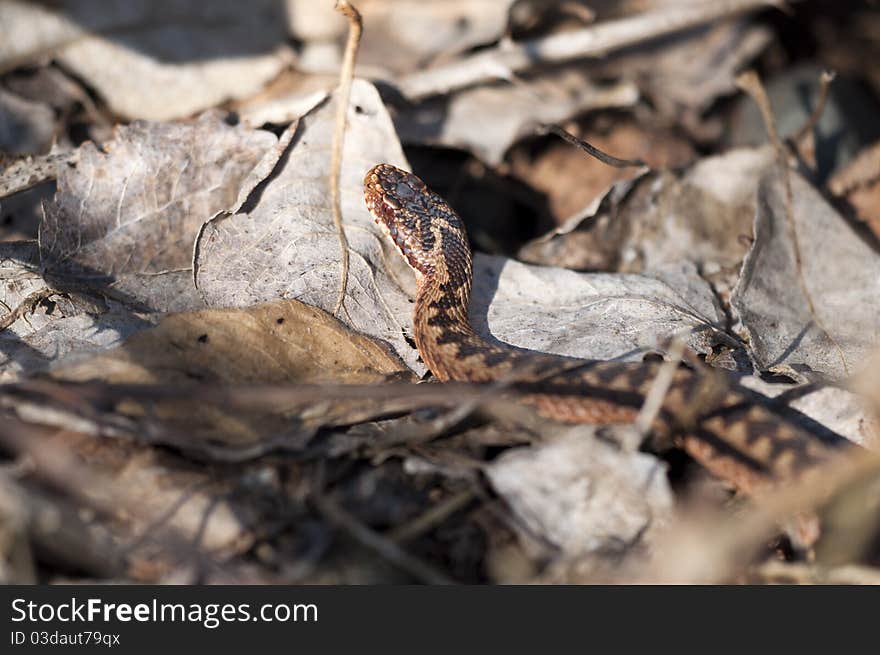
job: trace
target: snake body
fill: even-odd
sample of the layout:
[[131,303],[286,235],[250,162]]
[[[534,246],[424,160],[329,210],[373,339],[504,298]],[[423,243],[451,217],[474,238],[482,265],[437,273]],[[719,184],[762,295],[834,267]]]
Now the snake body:
[[[464,224],[451,207],[416,176],[388,164],[378,164],[364,178],[365,202],[373,217],[415,271],[417,283],[413,322],[415,341],[421,357],[437,379],[478,382],[504,381],[542,415],[566,423],[614,423],[634,421],[662,363],[633,363],[576,359],[528,351],[488,341],[475,332],[468,319],[472,274],[471,254]],[[782,419],[743,390],[714,375],[678,367],[650,430],[657,436],[675,438],[700,464],[746,493],[754,493],[785,480],[790,480],[828,461],[832,451],[813,434]]]

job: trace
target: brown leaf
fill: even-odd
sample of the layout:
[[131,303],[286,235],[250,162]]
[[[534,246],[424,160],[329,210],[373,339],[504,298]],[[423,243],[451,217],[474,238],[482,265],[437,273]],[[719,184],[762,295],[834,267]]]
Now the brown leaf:
[[[403,380],[413,379],[406,366],[382,344],[352,331],[321,310],[293,301],[281,301],[242,309],[215,309],[170,315],[155,328],[139,332],[118,347],[86,359],[76,358],[53,368],[52,376],[60,380],[144,384],[216,384],[243,385],[251,383],[375,383],[393,377]],[[150,425],[156,439],[205,454],[201,447],[207,443],[243,447],[288,437],[287,446],[303,445],[319,426],[355,421],[375,415],[375,403],[361,402],[321,404],[305,408],[293,401],[272,411],[245,411],[209,403],[195,403],[182,398],[152,405],[127,400],[118,410],[137,424]]]

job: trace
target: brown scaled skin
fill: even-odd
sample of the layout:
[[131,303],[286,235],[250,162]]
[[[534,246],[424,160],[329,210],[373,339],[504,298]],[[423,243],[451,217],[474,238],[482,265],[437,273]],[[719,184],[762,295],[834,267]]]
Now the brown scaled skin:
[[[635,418],[660,366],[655,363],[631,363],[582,360],[533,352],[487,342],[474,331],[467,318],[472,278],[471,255],[464,224],[447,203],[415,176],[386,163],[373,167],[364,178],[364,200],[374,218],[416,272],[417,286],[413,321],[416,344],[424,362],[439,380],[486,382],[504,380],[543,416],[567,423],[596,423],[629,422]],[[748,394],[713,375],[701,375],[687,369],[678,369],[651,430],[660,437],[677,436],[688,453],[708,469],[746,493],[754,493],[783,481],[790,480],[829,461],[833,451],[812,434],[778,417]]]

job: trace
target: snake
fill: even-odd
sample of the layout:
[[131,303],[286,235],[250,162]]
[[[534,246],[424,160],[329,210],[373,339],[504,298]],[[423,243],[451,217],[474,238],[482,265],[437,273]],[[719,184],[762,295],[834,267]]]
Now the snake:
[[[437,380],[503,384],[542,416],[563,423],[582,424],[634,423],[665,362],[633,362],[579,359],[527,350],[484,338],[475,331],[468,317],[473,271],[471,250],[463,221],[447,202],[415,175],[385,162],[372,167],[364,177],[364,201],[373,219],[415,272],[416,286],[413,314],[413,336],[421,358]],[[682,448],[710,472],[746,494],[757,494],[827,465],[836,450],[816,434],[785,418],[715,369],[708,372],[677,365],[658,409],[648,427],[651,434]]]

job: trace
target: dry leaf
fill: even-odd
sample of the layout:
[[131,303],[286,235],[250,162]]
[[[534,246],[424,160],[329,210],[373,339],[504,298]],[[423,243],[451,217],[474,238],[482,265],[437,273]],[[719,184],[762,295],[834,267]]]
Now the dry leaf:
[[638,91],[632,83],[602,86],[594,84],[584,71],[566,70],[552,75],[545,74],[528,81],[505,82],[463,90],[451,96],[432,99],[411,107],[402,108],[395,116],[395,126],[403,143],[440,145],[468,150],[492,167],[500,164],[509,147],[520,138],[533,135],[538,124],[561,122],[581,112],[605,108],[618,108],[633,106],[638,101]]
[[156,123],[136,123],[118,130],[116,138],[101,151],[91,144],[82,145],[77,165],[60,169],[56,199],[47,209],[40,231],[40,250],[51,275],[65,285],[77,284],[124,300],[133,305],[163,311],[190,309],[202,304],[192,284],[190,268],[194,240],[200,226],[217,212],[233,205],[244,182],[278,138],[268,132],[226,125],[217,114],[208,113],[192,124]]
[[[593,214],[598,208],[598,199],[607,194],[612,183],[637,177],[642,171],[636,167],[615,168],[587,155],[582,151],[554,136],[549,136],[546,145],[535,155],[532,151],[535,147],[518,149],[511,157],[511,167],[514,175],[547,196],[547,204],[554,220],[559,226],[579,214],[581,221],[589,216],[585,210],[595,203]],[[625,119],[616,113],[612,115],[599,115],[585,127],[577,131],[576,135],[604,152],[629,159],[640,159],[653,169],[681,169],[695,160],[696,155],[692,144],[679,135],[659,129],[656,125],[642,124],[634,119]]]
[[254,518],[254,511],[234,493],[240,473],[219,471],[189,463],[174,454],[119,441],[91,439],[75,433],[63,431],[44,445],[73,456],[84,472],[71,475],[90,475],[93,483],[82,488],[81,494],[97,507],[114,507],[117,522],[110,527],[123,548],[127,546],[129,562],[146,580],[152,580],[183,558],[210,556],[222,560],[244,551],[252,544],[253,536],[248,529]]
[[231,98],[241,98],[255,93],[285,67],[291,58],[285,40],[283,8],[274,0],[259,0],[245,4],[231,0],[206,3],[195,0],[141,0],[117,3],[99,1],[64,0],[50,4],[8,0],[0,5],[0,20],[6,37],[0,45],[0,71],[47,54],[55,55],[60,62],[97,90],[114,112],[131,119],[165,120],[189,116]]
[[603,263],[609,268],[628,271],[653,270],[668,264],[685,260],[693,261],[707,277],[726,270],[731,275],[737,270],[748,248],[743,238],[751,235],[755,204],[754,197],[758,179],[774,162],[772,148],[738,149],[698,161],[680,176],[665,171],[633,182],[617,182],[603,198],[599,198],[554,231],[528,244],[524,251],[530,261],[552,263],[555,256],[571,268],[588,268]]
[[[0,381],[10,381],[29,373],[46,369],[53,362],[71,352],[79,351],[88,352],[117,345],[124,337],[149,324],[149,320],[113,303],[100,309],[55,296],[36,311],[21,318],[0,333]],[[40,259],[36,244],[32,242],[12,242],[0,244],[0,314],[4,315],[16,308],[31,294],[45,288],[46,284],[40,271]]]
[[773,36],[770,30],[747,19],[732,20],[691,31],[676,38],[673,43],[662,40],[635,49],[632,55],[613,58],[608,67],[640,80],[640,85],[658,106],[660,111],[673,118],[684,108],[696,113],[701,112],[720,97],[733,94],[736,90],[735,77],[747,63],[754,59],[771,43]]
[[[335,120],[335,99],[324,103],[304,116],[290,148],[277,169],[255,197],[247,200],[244,213],[220,216],[206,226],[199,239],[196,258],[198,286],[209,305],[243,307],[280,298],[293,298],[329,311],[334,308],[340,283],[340,246],[332,218],[329,186],[330,150]],[[343,318],[356,330],[389,342],[412,369],[421,370],[411,347],[405,341],[401,321],[409,312],[409,302],[392,277],[388,264],[396,265],[400,274],[412,276],[375,225],[363,202],[362,181],[367,171],[379,161],[407,166],[389,117],[373,85],[357,79],[352,87],[341,173],[342,216],[350,246],[350,270]]]
[[412,71],[424,66],[436,56],[450,57],[469,48],[497,40],[503,34],[507,21],[509,7],[514,0],[445,0],[439,3],[420,0],[368,0],[357,4],[364,18],[364,34],[359,56],[359,65],[366,67],[379,67],[397,74]]
[[[802,270],[798,271],[786,208],[784,187],[776,171],[771,171],[761,181],[758,191],[758,209],[755,221],[755,242],[745,260],[740,280],[730,301],[748,341],[750,354],[759,370],[768,370],[800,380],[808,379],[811,371],[838,378],[854,373],[877,344],[880,309],[876,301],[880,293],[880,261],[875,250],[838,214],[828,205],[819,193],[796,173],[791,172],[792,212],[800,246]],[[815,308],[815,316],[811,313],[801,285],[806,285]]]
[[584,274],[557,268],[530,266],[508,259],[477,254],[474,265],[475,285],[470,311],[471,322],[479,333],[519,347],[588,359],[621,359],[640,361],[646,352],[664,349],[663,339],[680,334],[694,351],[706,353],[719,343],[733,347],[737,344],[722,331],[723,316],[716,304],[710,288],[697,274],[693,266],[670,267],[651,276],[631,274]]
[[[114,383],[173,385],[192,383],[242,385],[253,383],[375,383],[394,377],[402,380],[410,378],[405,366],[384,345],[351,331],[321,310],[293,301],[278,301],[245,309],[214,309],[170,315],[152,329],[140,331],[117,347],[90,357],[70,357],[51,369],[54,378],[69,381],[100,381]],[[179,446],[199,451],[199,442],[241,447],[289,434],[288,445],[305,442],[319,426],[358,421],[368,403],[334,403],[310,408],[304,416],[302,406],[294,401],[273,411],[247,411],[184,399],[155,403],[150,406],[128,403],[122,413],[153,425],[152,434],[161,441],[164,432]]]
[[621,553],[650,540],[649,530],[657,529],[672,516],[673,501],[663,464],[653,456],[636,452],[626,452],[595,436],[595,427],[579,426],[551,443],[534,447],[516,449],[504,454],[485,469],[492,485],[532,534],[548,541],[562,550],[564,556],[575,557],[591,553]]
[[206,384],[287,383],[347,382],[352,384],[376,382],[406,370],[398,359],[378,342],[353,332],[323,311],[295,301],[278,301],[242,309],[210,309],[169,315],[154,328],[142,331],[128,339],[119,347],[85,359],[75,358],[61,362],[53,370],[53,377],[73,381],[98,380],[114,383],[154,384],[158,383],[179,384],[198,379]]

